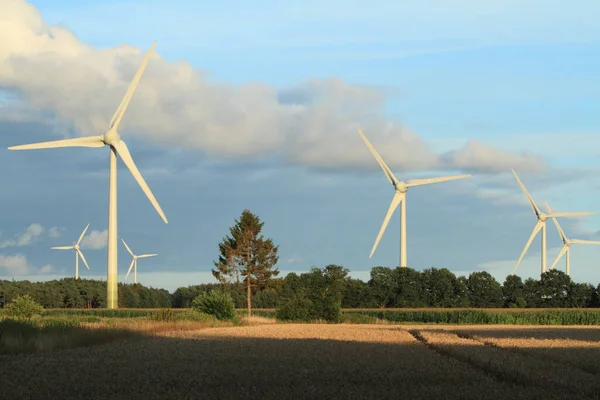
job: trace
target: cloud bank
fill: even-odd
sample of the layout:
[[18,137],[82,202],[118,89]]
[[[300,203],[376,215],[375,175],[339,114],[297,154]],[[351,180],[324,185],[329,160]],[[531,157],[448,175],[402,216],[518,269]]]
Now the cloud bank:
[[[391,167],[397,170],[464,170],[483,173],[505,172],[512,167],[522,170],[536,171],[545,168],[543,159],[531,153],[513,153],[489,147],[482,143],[470,141],[462,148],[439,155],[417,134],[401,124],[389,120],[384,116],[385,94],[377,88],[349,84],[338,79],[314,79],[291,88],[280,89],[260,83],[251,83],[235,86],[210,83],[205,72],[195,69],[185,61],[169,62],[155,52],[120,128],[127,135],[138,135],[168,146],[194,148],[208,155],[236,159],[258,159],[267,156],[280,158],[289,163],[325,168],[378,169],[377,165],[356,132],[356,125],[361,127]],[[2,11],[0,23],[0,87],[18,95],[35,117],[52,114],[57,131],[76,136],[99,134],[104,132],[146,50],[125,45],[101,50],[80,42],[73,33],[61,27],[47,25],[39,11],[31,4],[22,0],[0,0]],[[13,100],[0,117],[9,120],[27,117]],[[20,145],[19,138],[10,141]]]

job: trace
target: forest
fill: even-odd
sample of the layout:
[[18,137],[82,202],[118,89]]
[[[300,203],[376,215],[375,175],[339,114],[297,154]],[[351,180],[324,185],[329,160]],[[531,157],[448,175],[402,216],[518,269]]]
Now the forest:
[[[599,307],[600,286],[589,283],[575,283],[564,272],[554,269],[541,274],[540,279],[529,278],[523,281],[520,276],[508,275],[502,284],[486,271],[474,272],[467,276],[457,276],[446,268],[431,268],[420,271],[408,268],[373,267],[367,282],[349,277],[349,271],[338,265],[329,265],[322,268],[315,267],[303,274],[290,273],[281,278],[272,277],[251,288],[252,294],[252,308],[278,308],[283,294],[301,281],[305,292],[309,293],[323,290],[312,277],[320,274],[334,279],[341,290],[341,307],[346,308],[495,308],[578,308]],[[44,282],[14,281],[0,280],[0,308],[18,295],[29,294],[46,308],[104,308],[106,304],[106,281],[67,278]],[[192,300],[203,293],[221,286],[231,294],[237,308],[247,308],[247,288],[243,282],[235,283],[222,282],[181,287],[171,293],[164,289],[149,288],[139,284],[119,284],[119,308],[189,308]]]

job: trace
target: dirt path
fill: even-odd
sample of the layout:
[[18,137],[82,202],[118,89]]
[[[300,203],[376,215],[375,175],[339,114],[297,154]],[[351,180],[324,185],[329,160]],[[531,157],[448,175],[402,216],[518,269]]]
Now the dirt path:
[[133,341],[121,341],[106,345],[68,350],[47,354],[0,357],[0,398],[13,399],[198,399],[501,399],[575,399],[572,394],[515,384],[487,374],[475,366],[441,354],[420,342],[403,327],[387,325],[307,325],[274,324],[245,327],[208,329],[200,331],[169,334]]

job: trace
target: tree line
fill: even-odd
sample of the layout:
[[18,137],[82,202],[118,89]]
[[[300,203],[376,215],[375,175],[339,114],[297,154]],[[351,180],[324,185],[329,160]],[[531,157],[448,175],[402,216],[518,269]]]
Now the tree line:
[[[282,303],[302,292],[305,297],[314,296],[324,290],[318,276],[325,276],[335,284],[340,297],[342,308],[414,308],[421,307],[444,308],[466,307],[485,308],[579,308],[600,306],[600,285],[573,282],[570,277],[561,271],[553,269],[541,275],[540,279],[529,278],[525,280],[516,275],[508,275],[501,285],[489,272],[474,272],[467,276],[456,276],[446,268],[431,268],[420,271],[409,268],[374,267],[367,282],[349,277],[349,271],[338,265],[329,265],[323,268],[314,267],[304,274],[289,273],[284,278],[271,278],[260,287],[251,287],[253,308],[279,308]],[[46,308],[102,308],[106,306],[106,281],[67,278],[60,280],[41,282],[0,280],[0,307],[19,295],[28,294]],[[190,308],[193,299],[218,287],[222,288],[230,293],[237,308],[247,308],[248,292],[245,282],[225,282],[181,287],[171,293],[164,289],[149,288],[139,284],[119,284],[119,308]]]
[[[261,235],[264,223],[249,210],[244,210],[218,246],[219,255],[212,273],[218,283],[197,285],[179,288],[172,293],[162,289],[147,288],[139,284],[119,284],[119,308],[155,308],[160,307],[189,308],[195,298],[217,287],[225,289],[231,296],[237,308],[246,308],[250,316],[252,307],[292,309],[291,303],[305,304],[299,308],[311,313],[309,304],[327,304],[332,301],[331,292],[335,287],[335,303],[339,302],[343,308],[375,308],[460,307],[493,308],[507,307],[528,308],[599,307],[600,285],[573,282],[565,273],[553,269],[541,275],[539,279],[528,278],[524,281],[519,276],[509,275],[501,285],[489,272],[473,272],[468,277],[455,275],[446,268],[431,268],[420,271],[409,268],[391,268],[380,266],[372,268],[368,282],[348,277],[349,271],[340,265],[329,265],[322,268],[314,267],[302,274],[291,273],[284,277],[278,277],[280,272],[276,267],[278,260],[278,247],[272,240]],[[106,282],[69,278],[47,282],[0,281],[0,307],[19,295],[29,294],[46,308],[101,308],[106,306]]]

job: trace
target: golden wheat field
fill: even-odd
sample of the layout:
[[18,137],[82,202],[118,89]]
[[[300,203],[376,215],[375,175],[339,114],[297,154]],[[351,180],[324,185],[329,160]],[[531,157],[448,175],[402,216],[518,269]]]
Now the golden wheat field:
[[257,319],[247,326],[206,328],[197,330],[159,331],[147,336],[128,338],[101,345],[33,354],[0,356],[0,398],[13,399],[247,399],[573,399],[598,398],[600,391],[600,327],[548,327],[413,325],[283,324]]

